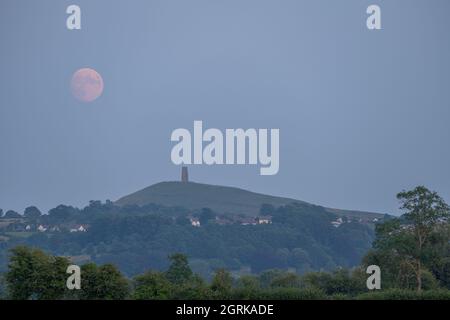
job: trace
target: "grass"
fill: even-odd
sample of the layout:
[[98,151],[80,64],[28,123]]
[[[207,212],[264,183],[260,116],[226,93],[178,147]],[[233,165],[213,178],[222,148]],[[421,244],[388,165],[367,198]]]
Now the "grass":
[[[270,204],[277,207],[293,203],[297,203],[305,205],[311,205],[306,202],[289,198],[279,197],[256,193],[234,187],[220,186],[196,183],[191,182],[187,183],[177,182],[162,182],[136,192],[117,200],[116,204],[121,205],[144,205],[152,203],[168,206],[181,206],[190,209],[195,210],[207,207],[218,213],[227,213],[236,215],[241,214],[249,216],[258,216],[261,204]],[[339,210],[326,208],[327,211],[340,215],[380,218],[381,214],[348,210]]]

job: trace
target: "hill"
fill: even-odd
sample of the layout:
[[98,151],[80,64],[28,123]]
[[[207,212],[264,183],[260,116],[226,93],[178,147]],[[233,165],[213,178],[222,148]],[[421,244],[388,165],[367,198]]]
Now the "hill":
[[[226,268],[237,274],[258,273],[268,269],[294,270],[300,273],[316,270],[333,270],[338,267],[352,267],[358,264],[370,248],[374,237],[374,218],[382,218],[381,214],[326,208],[298,200],[255,193],[237,188],[194,183],[172,182],[159,183],[120,199],[116,203],[92,201],[82,209],[64,205],[60,205],[50,210],[49,214],[36,217],[24,217],[20,219],[0,219],[0,272],[6,268],[9,249],[22,244],[40,248],[55,255],[70,256],[76,261],[93,261],[97,263],[113,263],[130,277],[149,269],[162,270],[168,267],[167,256],[179,252],[190,256],[192,269],[208,278],[217,268]],[[270,222],[257,223],[255,219],[263,204],[271,204],[273,208],[265,206],[264,210],[271,216]],[[193,224],[192,217],[197,217],[201,224]],[[352,218],[339,220],[337,215],[343,215]],[[211,208],[214,212],[209,212],[201,208]]]
[[[233,187],[213,185],[190,182],[161,182],[148,187],[121,198],[114,203],[120,206],[133,205],[137,205],[141,206],[153,203],[166,206],[178,206],[187,208],[193,210],[204,208],[209,208],[218,213],[229,214],[243,214],[249,216],[257,216],[262,204],[269,204],[278,207],[294,203],[305,205],[311,205],[304,201],[288,198],[274,196],[257,193],[242,189]],[[323,208],[328,212],[352,218],[360,218],[367,220],[379,219],[383,217],[383,214],[369,212],[328,208]]]

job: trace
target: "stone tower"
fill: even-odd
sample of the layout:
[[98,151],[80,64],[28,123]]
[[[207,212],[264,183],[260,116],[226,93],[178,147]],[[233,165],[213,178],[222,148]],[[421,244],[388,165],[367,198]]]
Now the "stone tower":
[[185,166],[182,167],[181,178],[181,182],[187,182],[185,183],[189,182],[188,172],[188,168]]

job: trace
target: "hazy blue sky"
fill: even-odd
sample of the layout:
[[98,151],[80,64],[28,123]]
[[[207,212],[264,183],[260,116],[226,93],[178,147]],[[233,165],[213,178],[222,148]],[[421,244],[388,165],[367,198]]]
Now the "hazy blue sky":
[[[192,128],[193,120],[203,120],[205,127],[230,128],[280,128],[280,172],[275,176],[259,176],[259,166],[190,166],[191,179],[199,182],[236,186],[259,192],[292,197],[327,206],[395,213],[398,206],[394,195],[400,190],[422,184],[434,189],[450,202],[450,35],[450,0],[341,0],[240,0],[102,1],[98,0],[44,1],[0,0],[0,208],[22,211],[29,204],[46,210],[61,203],[82,206],[92,199],[113,199],[160,181],[179,179],[180,169],[170,161],[170,133],[177,128]],[[75,101],[70,92],[70,78],[74,71],[83,67],[92,67],[102,74],[105,84],[103,96],[89,105]],[[374,3],[381,5],[383,31],[368,31],[365,25],[367,5]],[[77,3],[82,8],[82,31],[66,30],[66,6]]]

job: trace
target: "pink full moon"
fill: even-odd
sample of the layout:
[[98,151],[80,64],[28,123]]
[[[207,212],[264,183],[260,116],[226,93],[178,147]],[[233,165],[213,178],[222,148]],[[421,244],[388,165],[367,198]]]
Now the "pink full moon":
[[101,76],[96,70],[88,68],[83,68],[76,71],[73,75],[71,81],[71,91],[74,97],[83,102],[91,102],[98,98],[102,94],[104,86],[103,80]]

